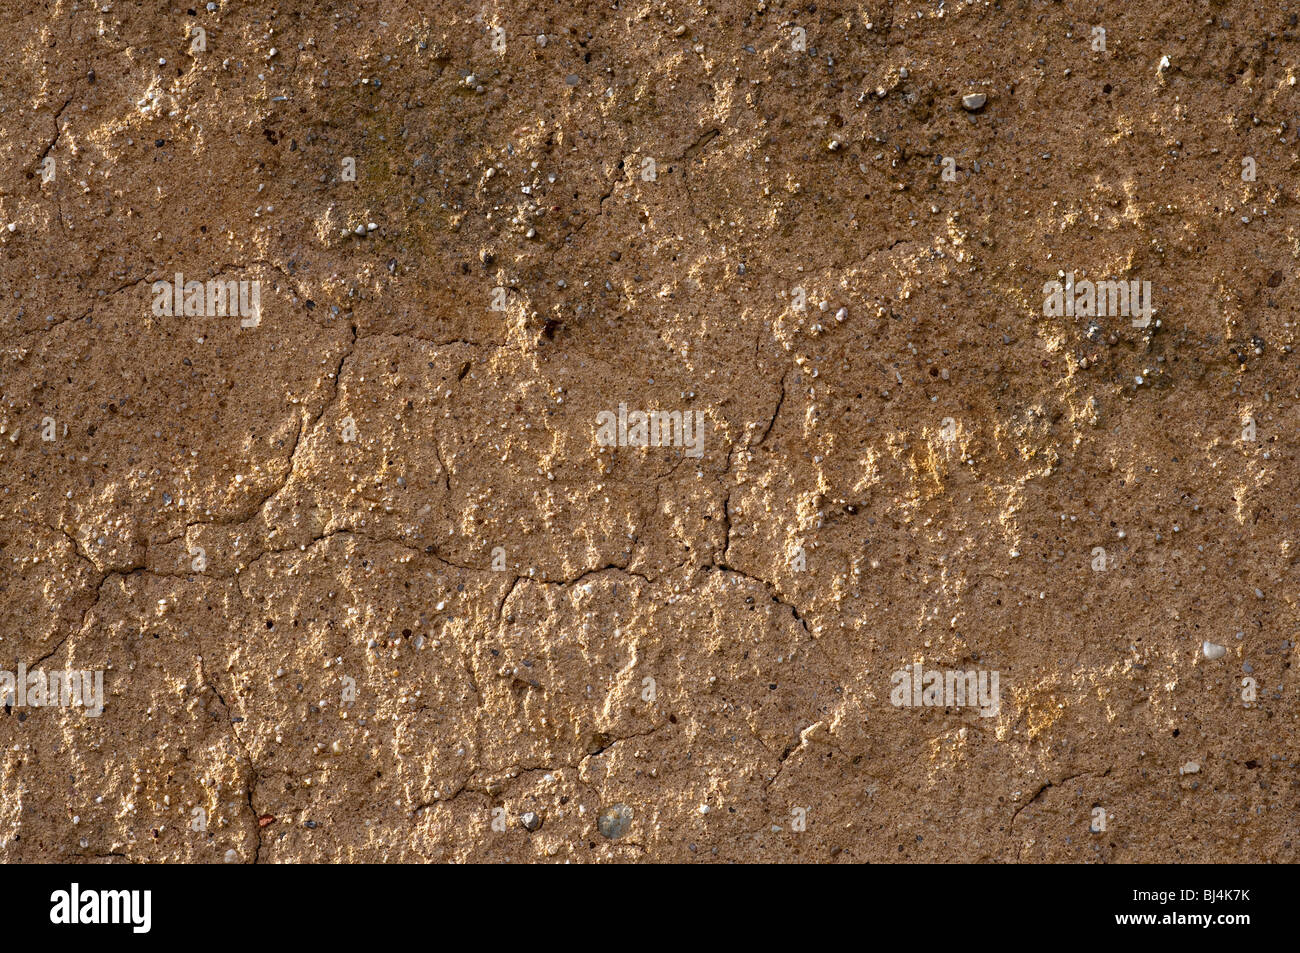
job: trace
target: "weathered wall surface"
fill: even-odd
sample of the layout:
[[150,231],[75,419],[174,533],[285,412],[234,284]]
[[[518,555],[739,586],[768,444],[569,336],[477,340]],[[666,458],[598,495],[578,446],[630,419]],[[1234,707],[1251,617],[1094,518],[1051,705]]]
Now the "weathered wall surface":
[[[103,672],[103,714],[12,697],[0,713],[0,858],[10,861],[1292,861],[1296,859],[1296,401],[1300,29],[1288,3],[632,3],[24,4],[3,0],[0,56],[0,670]],[[998,682],[996,705],[967,703],[896,688],[899,673],[961,671]],[[1148,282],[1153,313],[1056,307],[1052,280],[1073,306],[1088,281]],[[159,288],[180,281],[245,282],[245,307]],[[677,412],[661,446],[637,446],[637,411]]]

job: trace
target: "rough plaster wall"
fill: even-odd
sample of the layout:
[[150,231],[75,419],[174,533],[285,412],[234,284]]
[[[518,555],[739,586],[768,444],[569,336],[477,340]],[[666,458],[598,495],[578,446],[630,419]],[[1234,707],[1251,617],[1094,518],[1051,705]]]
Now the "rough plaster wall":
[[[11,861],[1293,861],[1296,820],[1296,477],[1297,19],[1282,2],[518,3],[14,3],[0,3],[0,668],[103,670],[106,710],[9,705],[0,717],[0,858]],[[1151,281],[1155,320],[1046,314],[1043,286],[1061,274]],[[999,674],[1000,711],[891,704],[891,673],[913,665]],[[261,282],[260,324],[227,315],[155,315],[153,282],[195,278]],[[619,409],[699,411],[706,425],[698,458],[679,447],[602,446],[596,419]]]

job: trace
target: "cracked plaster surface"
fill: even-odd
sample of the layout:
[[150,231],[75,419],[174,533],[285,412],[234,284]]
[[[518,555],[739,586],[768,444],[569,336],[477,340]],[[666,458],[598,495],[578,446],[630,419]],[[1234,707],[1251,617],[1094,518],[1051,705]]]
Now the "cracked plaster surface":
[[[1295,859],[1295,472],[1296,154],[1293,24],[1282,4],[1226,4],[1222,26],[1145,3],[1077,9],[1068,4],[715,5],[357,4],[344,8],[55,4],[6,10],[0,119],[0,665],[105,671],[105,712],[11,707],[0,713],[0,858],[10,861],[1246,861]],[[1064,269],[1151,279],[1160,325],[1043,315],[1042,284]],[[1001,713],[890,705],[891,672],[914,663],[1001,673]],[[701,411],[707,424],[702,453],[598,445],[595,415],[619,406]],[[262,320],[152,314],[153,281],[259,280]],[[621,803],[634,818],[625,837],[603,837],[597,815]],[[1090,22],[1107,24],[1109,52],[1088,49]],[[990,96],[978,116],[958,104],[976,89]],[[1203,639],[1229,647],[1218,662],[1201,657]],[[1258,181],[1240,180],[1242,154],[1258,161]],[[1243,672],[1259,683],[1258,700],[1242,703]],[[792,26],[807,29],[809,50],[791,50]]]

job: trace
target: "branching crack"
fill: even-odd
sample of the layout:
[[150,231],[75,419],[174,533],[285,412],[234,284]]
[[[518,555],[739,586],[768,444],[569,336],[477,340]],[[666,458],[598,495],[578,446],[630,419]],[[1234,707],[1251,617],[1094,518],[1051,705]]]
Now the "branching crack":
[[240,735],[231,714],[230,709],[223,695],[212,679],[206,673],[202,655],[198,661],[201,676],[205,685],[212,691],[224,711],[236,744],[242,752],[247,763],[249,779],[246,791],[246,799],[252,818],[253,831],[256,839],[253,865],[259,861],[262,845],[262,830],[259,821],[259,814],[253,803],[253,796],[258,778],[258,772],[247,747]]

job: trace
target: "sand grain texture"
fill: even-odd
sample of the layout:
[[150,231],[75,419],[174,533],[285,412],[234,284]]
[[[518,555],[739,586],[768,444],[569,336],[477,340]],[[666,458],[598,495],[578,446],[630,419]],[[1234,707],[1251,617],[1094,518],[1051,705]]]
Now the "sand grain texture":
[[[0,709],[0,859],[13,862],[574,861],[1295,861],[1296,824],[1296,408],[1300,28],[1287,3],[618,3],[90,4],[0,3],[0,668],[104,670],[105,712],[30,706]],[[1060,273],[1151,282],[1156,320],[1044,314],[1044,285]],[[1001,711],[891,705],[891,672],[912,665],[1000,673]],[[702,450],[600,445],[596,415],[620,407],[701,412]],[[155,315],[152,283],[185,278],[260,281],[261,317]]]

